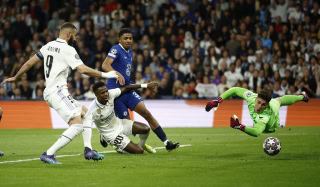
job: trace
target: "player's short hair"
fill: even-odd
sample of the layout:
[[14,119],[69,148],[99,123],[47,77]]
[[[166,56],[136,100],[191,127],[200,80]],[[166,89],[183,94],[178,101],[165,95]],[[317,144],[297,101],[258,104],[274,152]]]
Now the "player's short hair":
[[272,90],[269,88],[267,87],[263,89],[258,93],[258,97],[265,100],[268,104],[272,98]]
[[107,85],[103,82],[98,82],[93,85],[93,89],[94,93],[96,92],[98,88],[105,86]]
[[65,22],[65,23],[61,25],[60,30],[67,29],[73,29],[77,30],[77,29],[73,24],[69,22]]
[[122,28],[120,31],[118,37],[119,35],[119,38],[126,33],[132,34],[131,30],[128,28]]

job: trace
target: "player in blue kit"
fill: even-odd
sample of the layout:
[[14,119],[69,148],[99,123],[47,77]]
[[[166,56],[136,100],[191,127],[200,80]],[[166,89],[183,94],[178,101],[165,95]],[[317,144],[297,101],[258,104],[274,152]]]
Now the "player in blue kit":
[[[120,82],[121,84],[124,77],[124,81],[125,85],[131,84],[130,78],[132,66],[132,55],[131,46],[133,42],[133,37],[130,28],[122,28],[119,33],[119,44],[113,46],[110,50],[104,62],[103,61],[102,69],[107,72],[112,71],[116,71],[120,73],[123,77],[119,77],[119,82],[110,80],[107,80],[107,85],[108,89],[112,89],[121,87]],[[179,143],[175,143],[168,140],[165,133],[157,121],[144,105],[143,100],[135,91],[130,91],[121,95],[121,96],[114,100],[115,106],[114,106],[117,117],[121,119],[129,118],[128,108],[132,111],[136,112],[144,118],[146,119],[150,126],[153,131],[164,144],[167,150],[170,151],[179,147]]]

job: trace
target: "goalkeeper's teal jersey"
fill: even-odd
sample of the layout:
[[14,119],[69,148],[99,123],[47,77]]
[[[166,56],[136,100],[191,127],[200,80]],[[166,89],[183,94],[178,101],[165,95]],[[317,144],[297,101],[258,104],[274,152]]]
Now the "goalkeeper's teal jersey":
[[262,123],[266,125],[264,132],[266,133],[270,132],[274,132],[279,126],[280,125],[279,112],[280,108],[280,104],[277,100],[273,99],[269,102],[269,107],[267,107],[264,111],[260,113],[256,113],[254,110],[255,106],[255,101],[258,95],[258,94],[252,92],[248,90],[246,90],[243,94],[242,98],[246,100],[247,101],[250,115],[255,124]]

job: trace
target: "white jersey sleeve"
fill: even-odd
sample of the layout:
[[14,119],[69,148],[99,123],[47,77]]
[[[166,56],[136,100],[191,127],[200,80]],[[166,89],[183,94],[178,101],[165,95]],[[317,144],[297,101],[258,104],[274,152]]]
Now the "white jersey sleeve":
[[112,99],[114,99],[118,97],[119,95],[120,97],[121,91],[119,88],[114,88],[116,89],[112,89],[108,90],[109,94],[109,98]]
[[65,51],[65,54],[66,62],[73,70],[78,66],[82,64],[83,64],[83,63],[75,49],[73,47],[69,47],[67,51]]

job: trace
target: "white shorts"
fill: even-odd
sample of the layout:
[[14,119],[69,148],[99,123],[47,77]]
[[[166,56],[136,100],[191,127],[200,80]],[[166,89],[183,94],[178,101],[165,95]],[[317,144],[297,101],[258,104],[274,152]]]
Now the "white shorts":
[[68,124],[70,120],[75,117],[81,115],[82,107],[82,106],[78,101],[74,100],[72,96],[68,93],[68,89],[66,87],[62,88],[57,88],[57,90],[53,92],[48,94],[44,94],[44,99],[50,107],[54,109],[62,118]]
[[120,127],[118,131],[116,132],[107,133],[103,133],[101,134],[103,139],[109,144],[117,147],[117,152],[123,152],[123,151],[130,142],[131,140],[127,137],[133,135],[132,133],[132,129],[134,121],[126,119],[118,119],[117,122],[118,122]]

